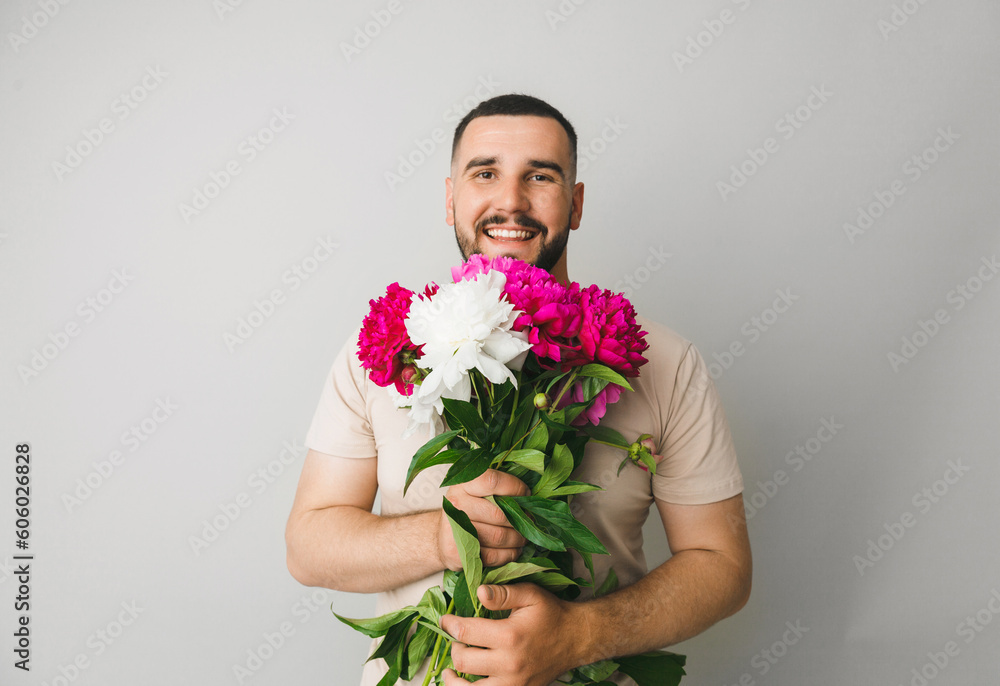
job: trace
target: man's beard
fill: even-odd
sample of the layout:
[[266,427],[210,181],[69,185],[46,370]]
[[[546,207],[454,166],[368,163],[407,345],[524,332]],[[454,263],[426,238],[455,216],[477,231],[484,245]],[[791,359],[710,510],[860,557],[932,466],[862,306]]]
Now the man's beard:
[[[465,238],[456,218],[455,231],[457,244],[464,260],[468,260],[472,254],[484,254],[480,242],[480,237],[484,235],[483,229],[489,226],[508,223],[512,223],[537,230],[540,246],[538,254],[532,259],[527,260],[535,266],[545,270],[551,272],[562,256],[566,247],[570,230],[570,217],[563,231],[555,236],[551,242],[547,240],[550,232],[547,227],[533,219],[524,215],[516,215],[509,221],[499,216],[491,216],[477,223],[475,236],[472,242]],[[500,254],[511,258],[520,259],[517,255],[501,252]]]

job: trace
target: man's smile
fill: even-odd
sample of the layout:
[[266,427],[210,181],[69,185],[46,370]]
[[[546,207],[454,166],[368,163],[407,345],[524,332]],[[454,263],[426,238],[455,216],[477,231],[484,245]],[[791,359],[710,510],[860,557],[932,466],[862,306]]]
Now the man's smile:
[[487,228],[482,232],[489,238],[501,242],[525,242],[533,238],[537,233],[536,231],[525,229],[519,226],[505,226],[492,226]]

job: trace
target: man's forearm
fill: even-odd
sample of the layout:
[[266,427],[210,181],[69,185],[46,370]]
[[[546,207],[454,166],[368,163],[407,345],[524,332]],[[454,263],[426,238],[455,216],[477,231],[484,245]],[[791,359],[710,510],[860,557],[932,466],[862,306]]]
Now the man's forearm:
[[307,586],[319,586],[341,591],[371,593],[391,590],[426,577],[444,568],[440,555],[438,541],[440,510],[395,517],[379,516],[352,506],[337,506],[303,513],[289,523],[286,535],[289,568],[296,579]]
[[641,653],[675,644],[697,635],[718,621],[735,613],[745,604],[750,592],[750,572],[725,555],[707,550],[688,550],[680,552],[634,584],[606,596],[579,604],[586,638],[581,643],[580,665],[618,656]]

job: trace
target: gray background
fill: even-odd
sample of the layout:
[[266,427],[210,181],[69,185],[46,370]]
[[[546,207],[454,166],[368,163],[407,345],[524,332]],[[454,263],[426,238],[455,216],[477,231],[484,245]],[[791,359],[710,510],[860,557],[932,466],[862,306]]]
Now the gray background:
[[[283,531],[304,453],[301,444],[332,357],[386,284],[442,281],[458,258],[443,203],[451,134],[459,117],[482,96],[514,91],[536,94],[562,110],[578,129],[587,191],[583,225],[570,242],[570,277],[629,291],[638,310],[692,339],[711,363],[742,459],[755,562],[753,595],[744,611],[677,649],[689,655],[690,684],[912,684],[921,669],[934,685],[996,683],[1000,626],[966,624],[997,619],[1000,555],[996,544],[1000,279],[983,263],[998,254],[998,6],[989,1],[786,3],[720,0],[671,4],[590,2],[263,2],[42,2],[3,3],[0,270],[0,371],[3,375],[0,560],[14,556],[13,449],[24,441],[32,445],[32,672],[12,669],[15,580],[0,567],[0,680],[5,684],[351,684],[357,681],[368,640],[334,621],[328,603],[350,617],[372,614],[372,597],[302,588],[285,571]],[[195,216],[180,211],[235,159],[240,172]],[[271,123],[275,107],[293,117],[252,160],[239,147]],[[280,302],[239,345],[225,339],[277,288]],[[865,231],[844,230],[897,181],[903,190]],[[651,563],[667,557],[656,515],[646,526]],[[743,163],[752,174],[734,193],[719,189]],[[267,656],[248,679],[234,675],[250,653]],[[206,547],[191,545],[215,520],[226,525]],[[795,299],[785,312],[768,312],[779,289]],[[311,262],[319,238],[338,246]],[[294,268],[316,269],[296,283]],[[795,446],[816,454],[796,462]],[[822,421],[842,426],[830,438]]]

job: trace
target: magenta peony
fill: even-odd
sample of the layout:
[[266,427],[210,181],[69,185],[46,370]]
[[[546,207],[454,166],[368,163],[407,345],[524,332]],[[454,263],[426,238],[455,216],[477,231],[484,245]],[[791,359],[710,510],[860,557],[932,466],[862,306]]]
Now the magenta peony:
[[547,368],[547,361],[564,362],[563,368],[587,363],[579,353],[580,345],[577,339],[583,318],[579,300],[579,284],[573,283],[567,287],[555,279],[549,272],[524,262],[503,256],[490,259],[476,253],[465,263],[451,269],[455,281],[472,279],[477,274],[492,270],[501,271],[507,278],[504,291],[506,297],[522,314],[515,320],[512,329],[516,331],[527,330],[532,350]]
[[[589,423],[596,426],[604,416],[608,406],[618,401],[624,388],[615,384],[610,383],[596,395],[591,405],[582,412],[570,423],[574,426],[582,426]],[[584,398],[581,384],[578,380],[562,397],[557,404],[555,408],[560,409],[572,403],[582,402]]]
[[402,379],[402,373],[408,362],[404,357],[416,358],[420,350],[411,342],[405,326],[405,319],[409,311],[414,293],[396,283],[389,285],[385,296],[369,302],[371,308],[369,314],[364,318],[358,341],[358,355],[363,368],[369,371],[369,376],[373,382],[382,387],[394,385],[399,392],[405,395],[411,395],[413,386]]
[[593,285],[581,290],[580,294],[583,317],[583,321],[579,335],[582,353],[591,361],[604,364],[626,377],[637,377],[640,367],[648,361],[641,355],[649,346],[645,339],[645,333],[636,322],[634,309],[631,304],[623,295]]

